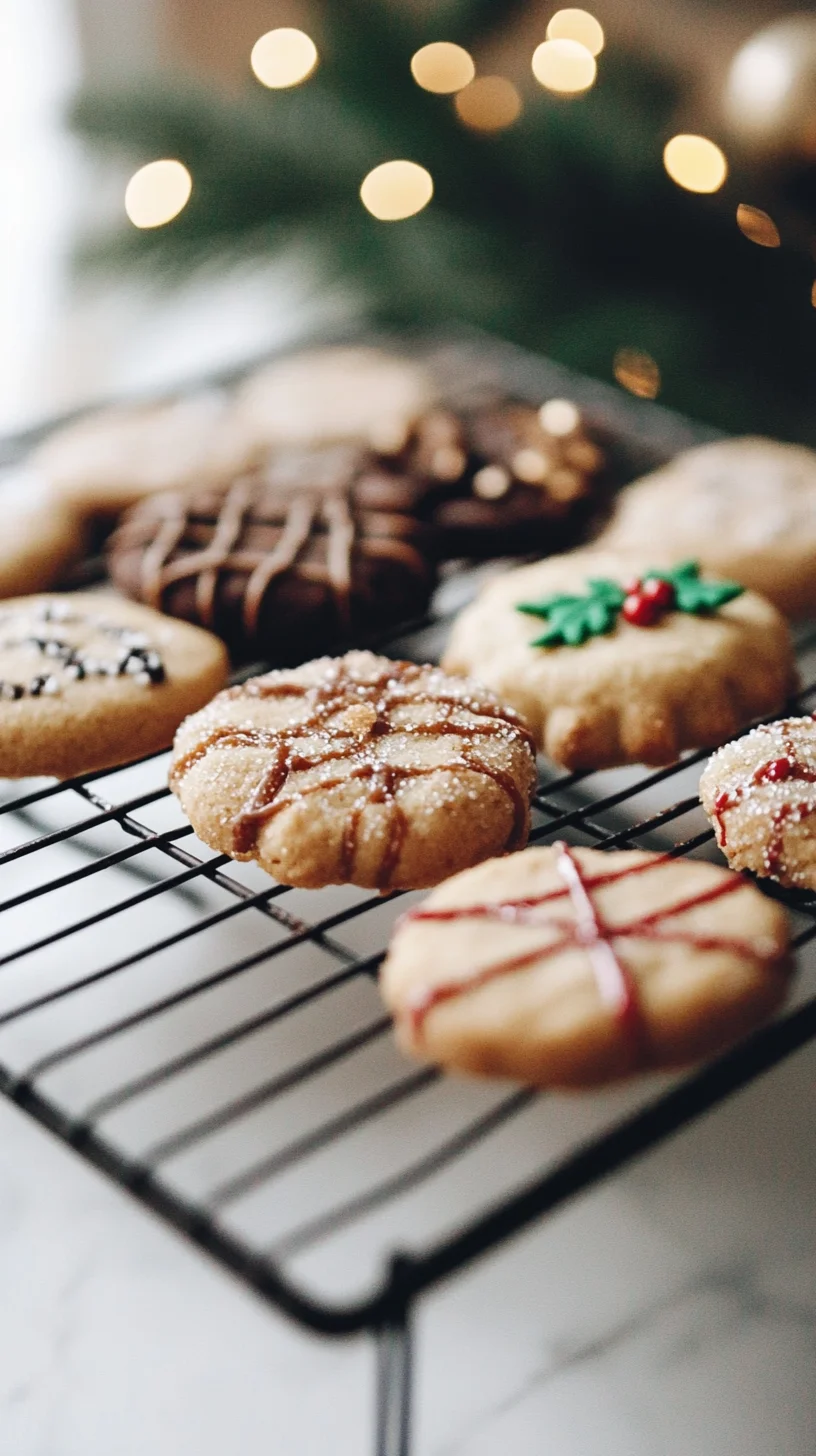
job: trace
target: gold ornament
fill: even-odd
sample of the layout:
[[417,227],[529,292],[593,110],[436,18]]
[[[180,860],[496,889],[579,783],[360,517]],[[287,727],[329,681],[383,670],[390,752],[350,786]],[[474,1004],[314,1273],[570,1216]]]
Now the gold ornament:
[[765,161],[775,158],[816,162],[816,15],[799,15],[776,22],[759,31],[741,47],[732,60],[727,76],[724,100],[725,120],[734,139],[752,161]]

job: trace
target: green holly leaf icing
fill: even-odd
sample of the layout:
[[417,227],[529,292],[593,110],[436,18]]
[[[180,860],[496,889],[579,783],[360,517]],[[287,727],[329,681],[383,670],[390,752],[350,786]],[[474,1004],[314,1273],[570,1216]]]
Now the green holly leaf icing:
[[[592,637],[609,633],[615,626],[626,596],[622,587],[611,579],[597,578],[588,580],[589,591],[584,594],[554,594],[535,602],[518,604],[515,610],[547,621],[547,630],[530,643],[534,647],[579,646]],[[656,579],[669,583],[674,591],[674,605],[669,609],[696,615],[714,612],[744,591],[743,586],[731,581],[701,581],[699,564],[695,561],[686,561],[669,570],[651,570],[643,574],[643,580]]]
[[590,590],[586,595],[560,594],[544,598],[538,602],[517,604],[518,611],[547,620],[547,631],[532,641],[531,646],[548,647],[561,645],[578,646],[591,637],[607,633],[613,629],[626,594],[616,582],[605,579],[591,579],[588,583]]
[[686,561],[668,571],[648,571],[643,579],[659,579],[669,583],[675,590],[675,610],[690,614],[703,614],[715,611],[744,592],[744,588],[736,582],[725,580],[701,581],[699,564],[695,561]]

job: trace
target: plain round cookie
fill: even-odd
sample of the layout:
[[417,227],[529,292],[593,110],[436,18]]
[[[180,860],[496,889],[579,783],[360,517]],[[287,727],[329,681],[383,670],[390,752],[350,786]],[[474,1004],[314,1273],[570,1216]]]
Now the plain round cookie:
[[760,437],[747,437],[714,442],[682,453],[666,466],[633,483],[621,493],[611,522],[599,540],[599,547],[648,554],[653,564],[694,556],[710,571],[732,578],[767,597],[789,617],[806,617],[816,612],[816,453],[806,448]]
[[781,711],[797,680],[788,627],[775,607],[748,591],[710,615],[700,616],[671,611],[651,627],[637,627],[620,617],[610,633],[589,638],[581,646],[533,647],[543,624],[516,608],[558,594],[584,594],[592,578],[607,578],[622,584],[651,567],[652,561],[587,550],[551,559],[496,576],[456,621],[442,662],[447,671],[474,676],[515,707],[529,723],[539,746],[555,761],[573,770],[606,768],[630,762],[666,765],[687,748],[718,746],[754,719]]
[[182,724],[175,742],[169,781],[201,840],[236,859],[254,859],[281,883],[305,887],[342,883],[384,889],[428,887],[461,868],[526,843],[535,780],[535,763],[528,732],[518,716],[483,688],[448,677],[437,668],[400,662],[358,651],[267,674],[219,694],[209,706]]
[[256,459],[256,443],[235,418],[231,397],[213,388],[159,403],[114,406],[85,416],[52,433],[29,457],[30,464],[49,484],[54,494],[82,517],[114,515],[155,492],[226,483]]
[[386,353],[378,348],[337,346],[316,349],[272,361],[251,374],[239,388],[236,400],[236,417],[249,435],[261,446],[267,449],[291,445],[317,445],[359,439],[374,448],[396,451],[405,443],[413,420],[433,402],[434,386],[428,371],[418,362]]
[[52,776],[63,778],[124,763],[169,746],[181,719],[207,701],[225,682],[227,662],[223,645],[208,632],[171,620],[147,608],[105,594],[39,594],[0,603],[0,777]]
[[380,977],[381,992],[394,1017],[400,1047],[417,1058],[473,1075],[507,1077],[542,1086],[588,1087],[647,1070],[680,1066],[713,1054],[753,1029],[781,1003],[788,982],[788,929],[784,910],[740,877],[707,863],[633,851],[602,852],[560,845],[534,849],[482,865],[450,879],[398,924]]
[[732,867],[774,879],[787,886],[816,890],[816,723],[811,716],[786,719],[762,726],[722,748],[709,760],[700,781],[701,801],[715,828],[718,845]]
[[81,559],[85,546],[84,531],[76,512],[56,496],[42,476],[32,469],[23,466],[12,469],[0,476],[0,518],[2,525],[0,536],[0,597],[10,597],[51,587],[57,583],[70,566]]

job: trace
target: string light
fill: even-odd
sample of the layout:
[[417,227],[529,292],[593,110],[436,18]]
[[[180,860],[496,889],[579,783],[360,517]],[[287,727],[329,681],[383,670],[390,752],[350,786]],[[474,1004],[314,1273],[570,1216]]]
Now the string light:
[[144,165],[130,179],[126,187],[124,203],[126,214],[133,225],[142,230],[161,226],[169,222],[182,211],[189,199],[192,189],[192,177],[186,166],[176,159],[160,159]]
[[568,39],[582,44],[593,57],[601,53],[605,43],[604,31],[598,20],[591,13],[579,8],[568,8],[556,12],[547,25],[546,34],[548,40]]
[[546,40],[536,48],[532,60],[532,70],[537,81],[548,90],[563,94],[576,94],[587,90],[595,82],[597,66],[593,55],[585,45],[571,38]]
[[467,126],[477,131],[496,132],[511,126],[517,119],[522,109],[522,102],[518,90],[510,80],[500,76],[485,76],[476,79],[458,93],[454,104],[459,119]]
[[411,161],[400,159],[383,163],[369,172],[361,184],[360,196],[364,206],[375,218],[385,221],[401,220],[416,214],[429,203],[433,194],[433,181],[429,172],[423,167]]
[[411,60],[411,72],[418,85],[427,91],[437,94],[451,94],[460,90],[471,82],[475,75],[475,63],[466,49],[453,43],[441,41],[428,44],[416,52]]
[[661,377],[659,367],[651,355],[641,350],[625,347],[619,349],[614,356],[613,367],[614,377],[621,386],[640,398],[653,399],[658,395],[661,384]]
[[570,400],[554,398],[545,402],[539,409],[539,420],[545,432],[554,437],[563,438],[574,432],[580,423],[580,414],[575,404]]
[[282,89],[300,84],[313,72],[318,60],[318,51],[312,39],[301,30],[289,27],[280,27],[267,32],[258,39],[252,49],[250,60],[252,69],[257,79],[265,86],[271,89]]
[[781,246],[781,238],[776,224],[766,211],[750,205],[741,203],[737,208],[736,217],[737,225],[745,237],[759,246],[773,248]]
[[715,143],[702,136],[680,133],[669,140],[664,149],[663,158],[665,169],[673,181],[686,190],[699,193],[713,193],[721,187],[728,173],[728,165],[725,155]]

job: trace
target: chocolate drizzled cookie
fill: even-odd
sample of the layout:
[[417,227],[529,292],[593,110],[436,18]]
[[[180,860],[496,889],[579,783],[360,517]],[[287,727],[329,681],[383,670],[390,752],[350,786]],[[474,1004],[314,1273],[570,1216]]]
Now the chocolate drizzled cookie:
[[219,633],[237,660],[258,656],[283,666],[354,637],[409,620],[424,611],[436,578],[430,558],[430,529],[409,512],[413,494],[394,472],[387,483],[391,494],[381,488],[382,469],[368,451],[351,445],[290,452],[273,458],[262,471],[240,477],[226,490],[163,494],[141,504],[125,516],[109,545],[109,567],[114,581],[126,594]]
[[[481,557],[506,554],[548,553],[574,545],[598,500],[605,455],[591,438],[576,406],[571,401],[551,399],[538,409],[525,403],[507,401],[465,412],[439,408],[425,413],[416,422],[395,457],[413,484],[417,511],[435,527],[441,555]],[[371,487],[370,503],[385,503],[393,482],[386,476]]]

